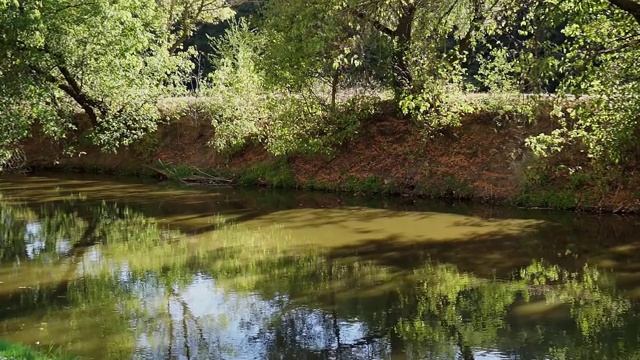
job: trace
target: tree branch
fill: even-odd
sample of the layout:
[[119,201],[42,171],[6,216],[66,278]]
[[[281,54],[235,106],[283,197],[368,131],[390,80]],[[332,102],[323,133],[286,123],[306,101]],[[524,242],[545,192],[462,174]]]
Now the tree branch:
[[443,14],[440,18],[437,23],[436,30],[440,28],[443,22],[452,12],[458,4],[459,2],[459,0],[455,0],[454,2],[453,0],[450,6]]
[[351,12],[357,17],[369,23],[377,30],[388,36],[392,38],[396,38],[396,31],[392,30],[380,22],[374,19],[369,18],[365,12],[352,10]]
[[62,65],[63,61],[60,56],[56,54],[46,45],[42,48],[30,48],[21,42],[17,42],[17,48],[22,51],[37,51],[51,56],[57,64],[55,67],[62,74],[64,81],[58,78],[48,71],[43,70],[37,66],[32,64],[27,65],[31,72],[46,82],[54,85],[68,95],[84,110],[93,126],[98,126],[98,117],[95,110],[98,109],[103,117],[107,111],[101,102],[91,98],[84,94],[81,87],[68,69]]
[[473,6],[473,17],[470,23],[470,27],[467,33],[460,41],[458,51],[459,54],[462,55],[470,48],[473,38],[477,32],[481,29],[483,25],[486,20],[487,15],[484,8],[486,1],[484,0],[475,0],[472,2]]
[[106,114],[106,110],[101,102],[87,96],[82,90],[82,88],[78,83],[67,67],[63,65],[64,61],[60,56],[56,54],[45,44],[45,47],[41,50],[56,60],[56,67],[60,73],[61,73],[66,84],[62,84],[49,73],[50,79],[48,80],[55,79],[58,84],[58,87],[74,99],[79,106],[84,110],[93,126],[98,126],[98,117],[95,111],[97,108],[103,116]]
[[178,49],[188,38],[192,30],[191,27],[189,15],[189,10],[186,6],[182,11],[181,18],[179,24],[181,27],[180,31],[180,35],[176,38],[170,47],[169,50],[170,53],[175,53]]
[[627,42],[627,43],[620,45],[617,47],[609,49],[604,49],[599,51],[595,53],[596,56],[609,54],[622,52],[622,51],[634,46],[640,45],[640,39],[635,40]]
[[620,9],[628,13],[633,16],[638,24],[640,24],[640,3],[638,3],[633,0],[609,0],[610,3]]
[[[98,117],[94,109],[96,102],[88,98],[83,94],[76,91],[76,89],[65,80],[67,83],[65,83],[50,73],[30,64],[29,69],[40,78],[49,83],[56,86],[56,87],[64,92],[72,98],[86,113],[93,126],[98,126]],[[68,72],[65,68],[65,71],[68,75]]]
[[98,126],[98,117],[94,109],[98,107],[104,116],[105,110],[101,109],[100,103],[87,97],[82,91],[77,82],[66,67],[59,65],[57,67],[62,74],[68,86],[62,84],[58,86],[73,98],[83,109],[89,118],[93,126]]

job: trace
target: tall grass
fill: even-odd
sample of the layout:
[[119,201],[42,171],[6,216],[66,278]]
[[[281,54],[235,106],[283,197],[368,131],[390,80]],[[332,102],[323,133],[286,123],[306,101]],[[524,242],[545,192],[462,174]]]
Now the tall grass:
[[60,350],[53,346],[50,347],[43,352],[37,351],[24,345],[18,344],[14,344],[0,340],[0,360],[56,360],[75,359],[71,357],[64,357],[60,355]]

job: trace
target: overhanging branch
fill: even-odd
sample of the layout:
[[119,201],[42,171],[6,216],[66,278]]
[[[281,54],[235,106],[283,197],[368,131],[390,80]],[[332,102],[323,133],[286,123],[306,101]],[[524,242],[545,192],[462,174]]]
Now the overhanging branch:
[[74,100],[86,113],[93,126],[98,126],[98,117],[95,111],[94,106],[95,102],[88,98],[83,94],[76,91],[73,86],[66,82],[62,81],[50,73],[35,66],[29,66],[30,70],[41,79],[55,86],[64,92]]
[[357,17],[367,22],[375,28],[375,29],[392,38],[396,38],[396,31],[392,30],[391,29],[380,22],[374,19],[369,18],[365,13],[361,11],[357,11],[353,10],[352,13]]
[[640,3],[638,3],[633,0],[608,0],[611,4],[628,13],[632,15],[635,19],[640,25]]

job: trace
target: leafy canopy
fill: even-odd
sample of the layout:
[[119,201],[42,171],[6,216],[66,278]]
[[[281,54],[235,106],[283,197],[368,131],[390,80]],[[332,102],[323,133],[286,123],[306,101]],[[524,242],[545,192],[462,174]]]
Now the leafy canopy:
[[[640,2],[615,0],[563,1],[544,0],[537,10],[546,12],[551,26],[561,29],[568,40],[559,47],[546,41],[538,45],[553,49],[549,53],[556,58],[557,73],[562,74],[558,94],[582,98],[563,112],[557,112],[563,121],[563,126],[550,137],[542,136],[531,141],[543,150],[557,149],[564,144],[578,141],[586,145],[591,156],[616,163],[629,160],[629,156],[637,149],[638,129],[640,118],[640,68],[637,63],[640,56]],[[549,61],[542,57],[541,62]]]
[[[0,5],[0,54],[3,58],[0,64],[0,106],[3,110],[0,114],[0,143],[10,146],[28,135],[35,121],[39,122],[44,133],[57,138],[65,138],[71,130],[90,128],[89,139],[106,150],[115,150],[118,146],[127,145],[155,128],[160,116],[156,104],[160,97],[175,94],[183,77],[190,68],[189,52],[178,52],[182,39],[190,34],[200,21],[213,21],[229,15],[229,11],[220,1],[152,0],[99,0],[88,2],[73,0],[45,0],[37,1],[1,0]],[[74,116],[79,110],[86,115],[86,122],[80,121]]]

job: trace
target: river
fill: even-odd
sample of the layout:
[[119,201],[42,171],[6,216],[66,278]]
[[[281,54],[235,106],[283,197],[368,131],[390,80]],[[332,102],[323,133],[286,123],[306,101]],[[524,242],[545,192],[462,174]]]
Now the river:
[[604,216],[396,198],[371,198],[292,191],[190,188],[103,176],[53,175],[0,178],[0,339],[88,359],[596,359],[640,359],[640,218]]

